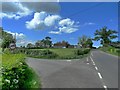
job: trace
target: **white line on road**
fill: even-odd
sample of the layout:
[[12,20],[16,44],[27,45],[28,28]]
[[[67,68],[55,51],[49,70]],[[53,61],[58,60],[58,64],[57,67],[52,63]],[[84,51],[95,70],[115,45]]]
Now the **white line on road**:
[[95,69],[98,70],[98,69],[95,65]]
[[91,57],[90,58],[92,62],[94,66],[95,64],[95,63]]
[[102,86],[106,89],[107,89],[107,86],[105,85]]
[[100,78],[101,80],[102,78],[102,77],[100,73],[98,71],[98,74]]
[[[93,64],[94,65],[99,77],[101,80],[103,84],[103,86],[105,89],[106,90],[107,90],[107,86],[105,84],[103,80],[103,78],[100,72],[98,72],[98,69],[96,65],[95,64],[95,63],[91,57],[90,55],[90,58]],[[92,55],[92,54],[91,53],[91,55]]]

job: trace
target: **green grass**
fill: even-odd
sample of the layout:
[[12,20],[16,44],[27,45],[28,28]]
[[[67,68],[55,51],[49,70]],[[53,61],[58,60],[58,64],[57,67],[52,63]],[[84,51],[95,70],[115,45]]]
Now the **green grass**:
[[120,56],[120,49],[109,46],[107,47],[102,47],[99,49],[105,52],[113,55]]
[[[19,66],[21,62],[26,62],[24,61],[25,59],[25,55],[23,54],[16,54],[4,53],[3,55],[2,53],[2,58],[1,63],[2,61],[2,67],[10,70],[11,69],[15,67],[18,67]],[[25,72],[27,73],[27,78],[26,76],[27,80],[25,80],[25,85],[22,87],[27,88],[27,89],[28,90],[29,87],[29,89],[32,88],[40,88],[40,82],[37,75],[31,68],[26,65],[26,67],[27,67]],[[1,86],[2,84],[0,82],[0,84]],[[1,77],[0,80],[1,81]]]
[[2,66],[6,68],[18,67],[16,66],[19,65],[20,62],[24,60],[25,55],[23,54],[12,54],[8,53],[6,54],[2,54]]
[[41,88],[41,86],[39,78],[37,74],[35,74],[35,71],[31,68],[29,67],[26,71],[27,75],[28,73],[27,81],[26,79],[24,87],[28,89],[39,88]]
[[72,49],[62,48],[60,49],[48,49],[51,51],[55,53],[61,57],[68,56],[73,56],[74,55],[74,51],[78,49]]
[[[46,49],[32,49],[32,50],[49,50],[58,55],[58,56],[54,58],[51,58],[51,59],[78,59],[79,58],[85,57],[87,54],[84,54],[84,55],[79,55],[79,56],[78,55],[75,55],[75,52],[76,50],[79,50],[75,48],[46,48]],[[35,58],[41,58],[41,57],[35,57]],[[84,49],[81,49],[81,50],[84,50]],[[50,58],[49,59],[50,59]]]

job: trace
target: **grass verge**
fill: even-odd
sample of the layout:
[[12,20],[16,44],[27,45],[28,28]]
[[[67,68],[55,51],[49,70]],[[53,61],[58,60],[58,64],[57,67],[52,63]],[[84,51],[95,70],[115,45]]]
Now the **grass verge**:
[[2,68],[1,66],[2,73],[2,89],[4,90],[18,88],[26,88],[24,89],[29,90],[33,88],[40,88],[40,82],[37,75],[35,73],[25,62],[25,55],[23,54],[15,54],[6,53],[2,54]]
[[101,50],[105,52],[113,55],[120,56],[120,49],[110,46],[106,47],[104,47],[98,48]]

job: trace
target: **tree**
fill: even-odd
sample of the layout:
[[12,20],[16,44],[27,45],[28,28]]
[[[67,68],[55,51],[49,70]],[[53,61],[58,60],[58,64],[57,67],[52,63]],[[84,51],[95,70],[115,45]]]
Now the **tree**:
[[87,42],[85,43],[89,46],[86,47],[92,48],[93,47],[93,43],[91,38],[88,38]]
[[78,45],[84,48],[86,48],[87,36],[83,35],[82,37],[79,37],[78,41]]
[[44,40],[38,40],[35,44],[36,49],[37,48],[41,48],[44,47],[44,42],[43,44]]
[[35,46],[31,43],[28,43],[27,45],[27,49],[28,47],[29,49],[34,47]]
[[108,31],[107,27],[104,27],[99,30],[96,30],[95,34],[94,32],[95,38],[94,39],[95,41],[99,41],[100,40],[102,45],[105,46],[109,45],[111,42],[111,40],[117,38],[117,35],[116,35],[118,32],[114,30],[109,29]]
[[46,38],[42,40],[46,48],[47,47],[48,48],[52,46],[52,44],[51,37],[44,37]]
[[78,41],[78,45],[83,48],[89,48],[87,47],[92,48],[93,43],[91,38],[88,37],[84,35],[81,37],[79,37]]
[[5,32],[3,28],[1,26],[0,29],[0,34],[1,34],[0,38],[2,42],[1,46],[3,49],[4,51],[4,48],[8,48],[11,42],[12,43],[16,43],[16,40],[14,39],[12,34]]

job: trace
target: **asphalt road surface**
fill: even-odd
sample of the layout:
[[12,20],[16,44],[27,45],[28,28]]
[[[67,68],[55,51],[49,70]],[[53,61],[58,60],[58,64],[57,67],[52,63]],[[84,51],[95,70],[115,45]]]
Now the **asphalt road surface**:
[[34,69],[36,73],[40,76],[40,79],[42,83],[42,88],[106,88],[104,89],[111,88],[118,88],[118,57],[110,55],[100,51],[92,51],[90,55],[87,57],[82,59],[70,60],[52,60],[28,58],[27,59],[26,61],[28,65]]

